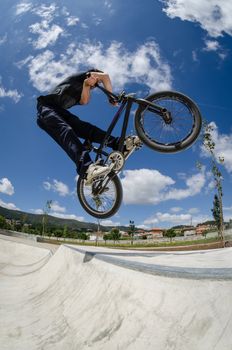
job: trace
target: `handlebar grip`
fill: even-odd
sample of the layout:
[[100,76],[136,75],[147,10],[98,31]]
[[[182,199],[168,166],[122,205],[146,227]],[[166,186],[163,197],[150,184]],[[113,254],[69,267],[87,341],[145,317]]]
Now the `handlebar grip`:
[[109,99],[108,99],[111,104],[118,103],[119,101],[119,99],[117,98],[109,97]]

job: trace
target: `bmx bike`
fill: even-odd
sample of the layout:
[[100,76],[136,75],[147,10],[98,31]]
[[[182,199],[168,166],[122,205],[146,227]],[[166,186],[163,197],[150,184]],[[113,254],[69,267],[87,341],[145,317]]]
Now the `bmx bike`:
[[[129,118],[131,115],[131,110],[133,103],[138,105],[134,118],[134,124],[137,135],[141,141],[140,145],[134,145],[130,154],[137,149],[143,144],[156,151],[167,153],[173,153],[181,151],[192,145],[196,140],[201,130],[202,120],[200,112],[196,104],[188,97],[179,92],[171,91],[164,91],[152,94],[148,96],[144,99],[135,97],[135,94],[128,94],[124,91],[117,95],[110,92],[98,84],[97,87],[103,91],[112,102],[117,102],[119,107],[109,126],[105,137],[99,147],[95,147],[90,143],[86,146],[88,150],[96,153],[96,157],[95,162],[102,165],[109,164],[111,171],[105,175],[95,178],[90,186],[86,184],[86,180],[80,177],[77,182],[77,193],[80,203],[86,212],[99,219],[104,219],[110,217],[116,213],[121,204],[123,193],[121,182],[118,174],[122,169],[127,158],[123,152]],[[124,116],[121,131],[118,150],[110,153],[107,150],[107,141],[112,132],[124,111]]]

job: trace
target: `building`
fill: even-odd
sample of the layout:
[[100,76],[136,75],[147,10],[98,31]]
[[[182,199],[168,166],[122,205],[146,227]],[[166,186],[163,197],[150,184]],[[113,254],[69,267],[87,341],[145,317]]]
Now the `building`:
[[159,238],[163,237],[163,233],[165,232],[165,229],[157,228],[153,228],[151,229],[147,232],[145,233],[148,239],[149,238]]
[[196,232],[197,236],[199,234],[204,234],[205,232],[217,229],[216,225],[208,224],[200,224],[199,225],[198,224],[196,228]]

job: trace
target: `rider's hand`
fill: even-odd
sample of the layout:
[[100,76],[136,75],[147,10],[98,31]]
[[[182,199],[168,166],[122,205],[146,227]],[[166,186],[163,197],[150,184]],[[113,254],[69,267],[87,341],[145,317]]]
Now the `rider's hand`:
[[114,106],[118,106],[118,101],[112,98],[109,98],[109,103]]
[[98,78],[96,76],[92,75],[90,76],[84,80],[84,86],[86,86],[92,88],[98,83]]

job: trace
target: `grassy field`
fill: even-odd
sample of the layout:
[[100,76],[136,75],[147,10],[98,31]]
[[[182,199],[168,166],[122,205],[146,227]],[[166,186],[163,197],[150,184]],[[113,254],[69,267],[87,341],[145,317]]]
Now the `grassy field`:
[[97,245],[95,241],[91,242],[80,241],[80,242],[75,241],[66,239],[65,241],[61,241],[53,239],[46,239],[41,237],[41,241],[48,243],[59,244],[57,245],[64,244],[76,244],[84,246],[94,246],[111,248],[118,249],[127,249],[146,250],[187,250],[210,249],[222,248],[222,242],[217,238],[209,238],[190,241],[184,241],[162,242],[146,242],[140,243],[139,241],[135,241],[134,244],[123,243],[119,241],[116,241],[115,244],[110,242],[106,243],[98,240]]

